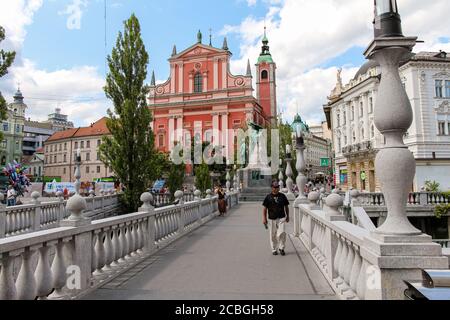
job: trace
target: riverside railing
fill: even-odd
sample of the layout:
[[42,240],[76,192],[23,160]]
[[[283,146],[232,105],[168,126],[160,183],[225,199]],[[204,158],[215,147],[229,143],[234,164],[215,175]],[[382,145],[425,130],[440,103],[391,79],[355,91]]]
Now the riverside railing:
[[[0,238],[7,237],[54,228],[58,226],[60,221],[64,220],[70,215],[66,208],[67,201],[63,199],[62,194],[58,194],[58,200],[50,202],[39,202],[39,193],[32,193],[33,202],[29,204],[11,207],[0,206]],[[120,207],[117,194],[113,194],[109,192],[105,192],[98,196],[94,196],[91,192],[91,197],[85,198],[87,205],[85,215],[93,219],[97,219],[114,214],[114,211]]]
[[[184,204],[180,193],[176,194],[179,204],[159,209],[155,209],[151,204],[153,200],[151,194],[145,193],[141,198],[143,205],[136,213],[89,222],[83,220],[71,222],[78,223],[83,222],[78,226],[56,228],[23,235],[0,239],[0,300],[7,299],[76,299],[92,291],[126,271],[164,247],[215,217],[218,209],[216,197],[209,197]],[[67,210],[72,213],[71,217],[81,215],[82,204],[79,199],[72,199],[67,205]],[[234,193],[229,196],[238,199],[238,193]]]
[[[446,204],[450,203],[450,197],[447,195],[442,193],[426,192],[414,192],[409,194],[407,202],[407,206],[424,206],[433,205]],[[384,206],[386,205],[383,193],[359,193],[358,200],[362,206]]]
[[[402,272],[407,272],[412,279],[416,273],[420,275],[420,270],[414,266],[418,261],[424,268],[428,268],[428,259],[443,258],[443,265],[448,266],[448,260],[442,254],[441,246],[431,243],[431,236],[425,252],[415,252],[413,256],[401,256],[402,248],[394,246],[388,249],[387,257],[382,256],[385,252],[377,252],[379,243],[371,238],[373,234],[374,228],[367,229],[348,222],[340,210],[343,204],[343,198],[336,194],[327,196],[325,210],[322,210],[318,204],[319,194],[309,196],[310,204],[298,204],[294,209],[294,235],[300,239],[325,277],[336,293],[341,299],[358,300],[383,299],[387,296],[398,298],[402,297],[402,279],[392,279],[388,277],[389,281],[382,281],[382,276],[387,273],[398,269]],[[405,245],[406,250],[411,248]]]

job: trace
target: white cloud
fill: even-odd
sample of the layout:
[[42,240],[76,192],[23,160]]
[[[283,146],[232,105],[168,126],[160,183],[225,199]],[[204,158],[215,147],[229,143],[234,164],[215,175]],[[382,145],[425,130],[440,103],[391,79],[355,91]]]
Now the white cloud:
[[81,21],[83,13],[83,11],[82,7],[86,8],[88,4],[88,0],[73,0],[73,2],[66,7],[64,11],[59,12],[60,15],[67,15],[69,16],[67,20],[67,28],[70,30],[79,29],[77,30],[81,29]]
[[26,35],[26,28],[33,23],[33,17],[43,4],[43,0],[19,0],[5,2],[0,13],[0,24],[6,29],[6,40],[0,44],[7,50],[15,50],[17,54],[14,64],[9,70],[9,74],[0,80],[0,90],[7,101],[12,103],[12,97],[17,88],[17,83],[20,82],[23,95],[28,106],[26,117],[35,120],[45,120],[50,113],[58,106],[62,108],[65,113],[69,115],[69,119],[74,122],[76,126],[88,125],[105,115],[109,103],[103,93],[104,79],[95,66],[80,66],[62,70],[50,71],[39,69],[34,62],[23,58],[21,53]]
[[[322,107],[327,101],[327,97],[336,83],[336,71],[338,66],[324,69],[317,67],[338,56],[355,46],[365,48],[373,38],[373,2],[357,0],[287,0],[273,2],[264,18],[247,17],[237,26],[224,26],[222,34],[236,33],[241,42],[239,59],[232,61],[232,70],[236,73],[244,73],[248,57],[254,62],[260,51],[264,20],[266,21],[272,56],[277,64],[278,103],[282,110],[287,108],[286,117],[291,120],[296,111],[296,101],[298,101],[302,115],[309,121],[316,122],[324,118]],[[450,44],[440,42],[439,38],[450,35],[450,25],[448,21],[448,12],[450,12],[450,1],[446,0],[423,1],[419,0],[398,0],[405,35],[417,35],[426,42],[417,46],[416,51],[431,50],[436,51],[443,50],[450,51]],[[349,80],[356,71],[358,66],[343,66],[343,75]]]

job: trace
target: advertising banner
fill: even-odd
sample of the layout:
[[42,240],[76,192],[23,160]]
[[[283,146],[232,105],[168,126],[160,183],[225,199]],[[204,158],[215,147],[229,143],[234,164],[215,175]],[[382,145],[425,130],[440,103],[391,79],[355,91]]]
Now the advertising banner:
[[52,183],[47,183],[44,190],[47,193],[54,194],[59,191],[64,192],[64,189],[68,188],[67,189],[69,193],[69,194],[74,193],[76,192],[75,185],[74,183],[66,183],[54,182],[50,182]]

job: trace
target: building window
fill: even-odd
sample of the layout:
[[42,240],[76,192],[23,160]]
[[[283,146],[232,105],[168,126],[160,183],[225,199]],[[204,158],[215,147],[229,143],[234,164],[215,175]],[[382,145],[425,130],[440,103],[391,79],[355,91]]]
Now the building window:
[[45,156],[45,164],[49,163],[48,162],[48,156]]
[[3,140],[1,144],[1,148],[3,149],[7,149],[7,140]]
[[355,117],[355,110],[353,109],[355,109],[353,105],[351,108],[351,120],[353,121]]
[[46,147],[46,151],[44,152],[48,153],[49,150],[47,145]]
[[337,114],[337,127],[340,127],[340,121],[341,123],[340,118],[340,114]]
[[100,146],[101,144],[101,140],[97,140],[97,146]]
[[16,126],[16,133],[20,133],[21,131],[21,127],[18,123]]
[[86,153],[86,161],[90,161],[90,153],[88,153],[90,152]]
[[195,93],[199,93],[203,92],[203,78],[201,74],[200,73],[196,73],[194,77],[194,91]]
[[62,144],[60,144],[59,147],[59,151],[62,151]]
[[361,140],[364,140],[365,138],[365,133],[364,128],[361,128]]
[[89,174],[90,172],[90,168],[88,165],[86,168],[86,173]]
[[375,129],[373,124],[371,127],[371,138],[374,138],[375,134]]
[[348,139],[347,136],[344,136],[344,144],[346,147],[348,143]]
[[101,167],[99,166],[97,166],[97,173],[100,173],[101,171]]
[[50,152],[53,152],[53,145],[51,145],[50,148]]
[[450,98],[450,80],[446,80],[445,83],[445,87],[446,97],[449,98]]
[[373,99],[371,96],[369,99],[369,113],[373,113]]
[[86,143],[86,148],[90,148],[90,142],[89,139]]
[[261,79],[264,80],[268,79],[268,72],[267,70],[263,70],[261,74]]
[[438,98],[442,98],[443,96],[443,81],[441,80],[436,80],[435,83],[435,89],[436,97]]
[[356,133],[354,130],[352,134],[353,139],[353,143],[356,143]]
[[80,146],[81,149],[85,148],[84,147],[84,141],[81,141]]
[[57,163],[57,156],[55,154],[54,159],[54,163]]
[[8,132],[9,130],[9,123],[5,122],[3,124],[3,131]]
[[97,161],[101,160],[100,159],[100,152],[97,152]]
[[347,119],[346,115],[346,111],[344,111],[343,116],[343,125],[346,125],[346,117]]
[[77,149],[78,149],[78,142],[75,142],[75,144],[74,148]]
[[19,150],[20,148],[20,142],[18,141],[16,141],[16,150]]
[[165,135],[161,134],[159,136],[159,142],[158,140],[159,147],[163,147],[164,145],[164,136]]
[[64,163],[66,163],[67,159],[66,153],[65,155],[64,153],[63,160],[64,158]]
[[66,174],[66,168],[64,166],[63,170],[63,174]]
[[438,121],[438,131],[439,131],[438,135],[445,135],[445,122],[440,121],[439,123]]
[[363,117],[364,113],[363,102],[360,102],[360,117]]
[[213,139],[212,132],[213,131],[209,130],[205,132],[205,142],[210,142],[210,143],[214,142],[212,141]]
[[68,150],[67,149],[67,143],[64,143],[64,151]]

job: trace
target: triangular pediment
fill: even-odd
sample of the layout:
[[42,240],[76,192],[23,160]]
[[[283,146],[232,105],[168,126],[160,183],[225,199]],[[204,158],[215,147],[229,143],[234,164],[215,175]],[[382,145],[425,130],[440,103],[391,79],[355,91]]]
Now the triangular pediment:
[[214,54],[228,54],[229,52],[225,50],[220,49],[209,46],[203,44],[197,43],[176,55],[171,57],[169,60],[175,60],[183,58],[191,57]]

